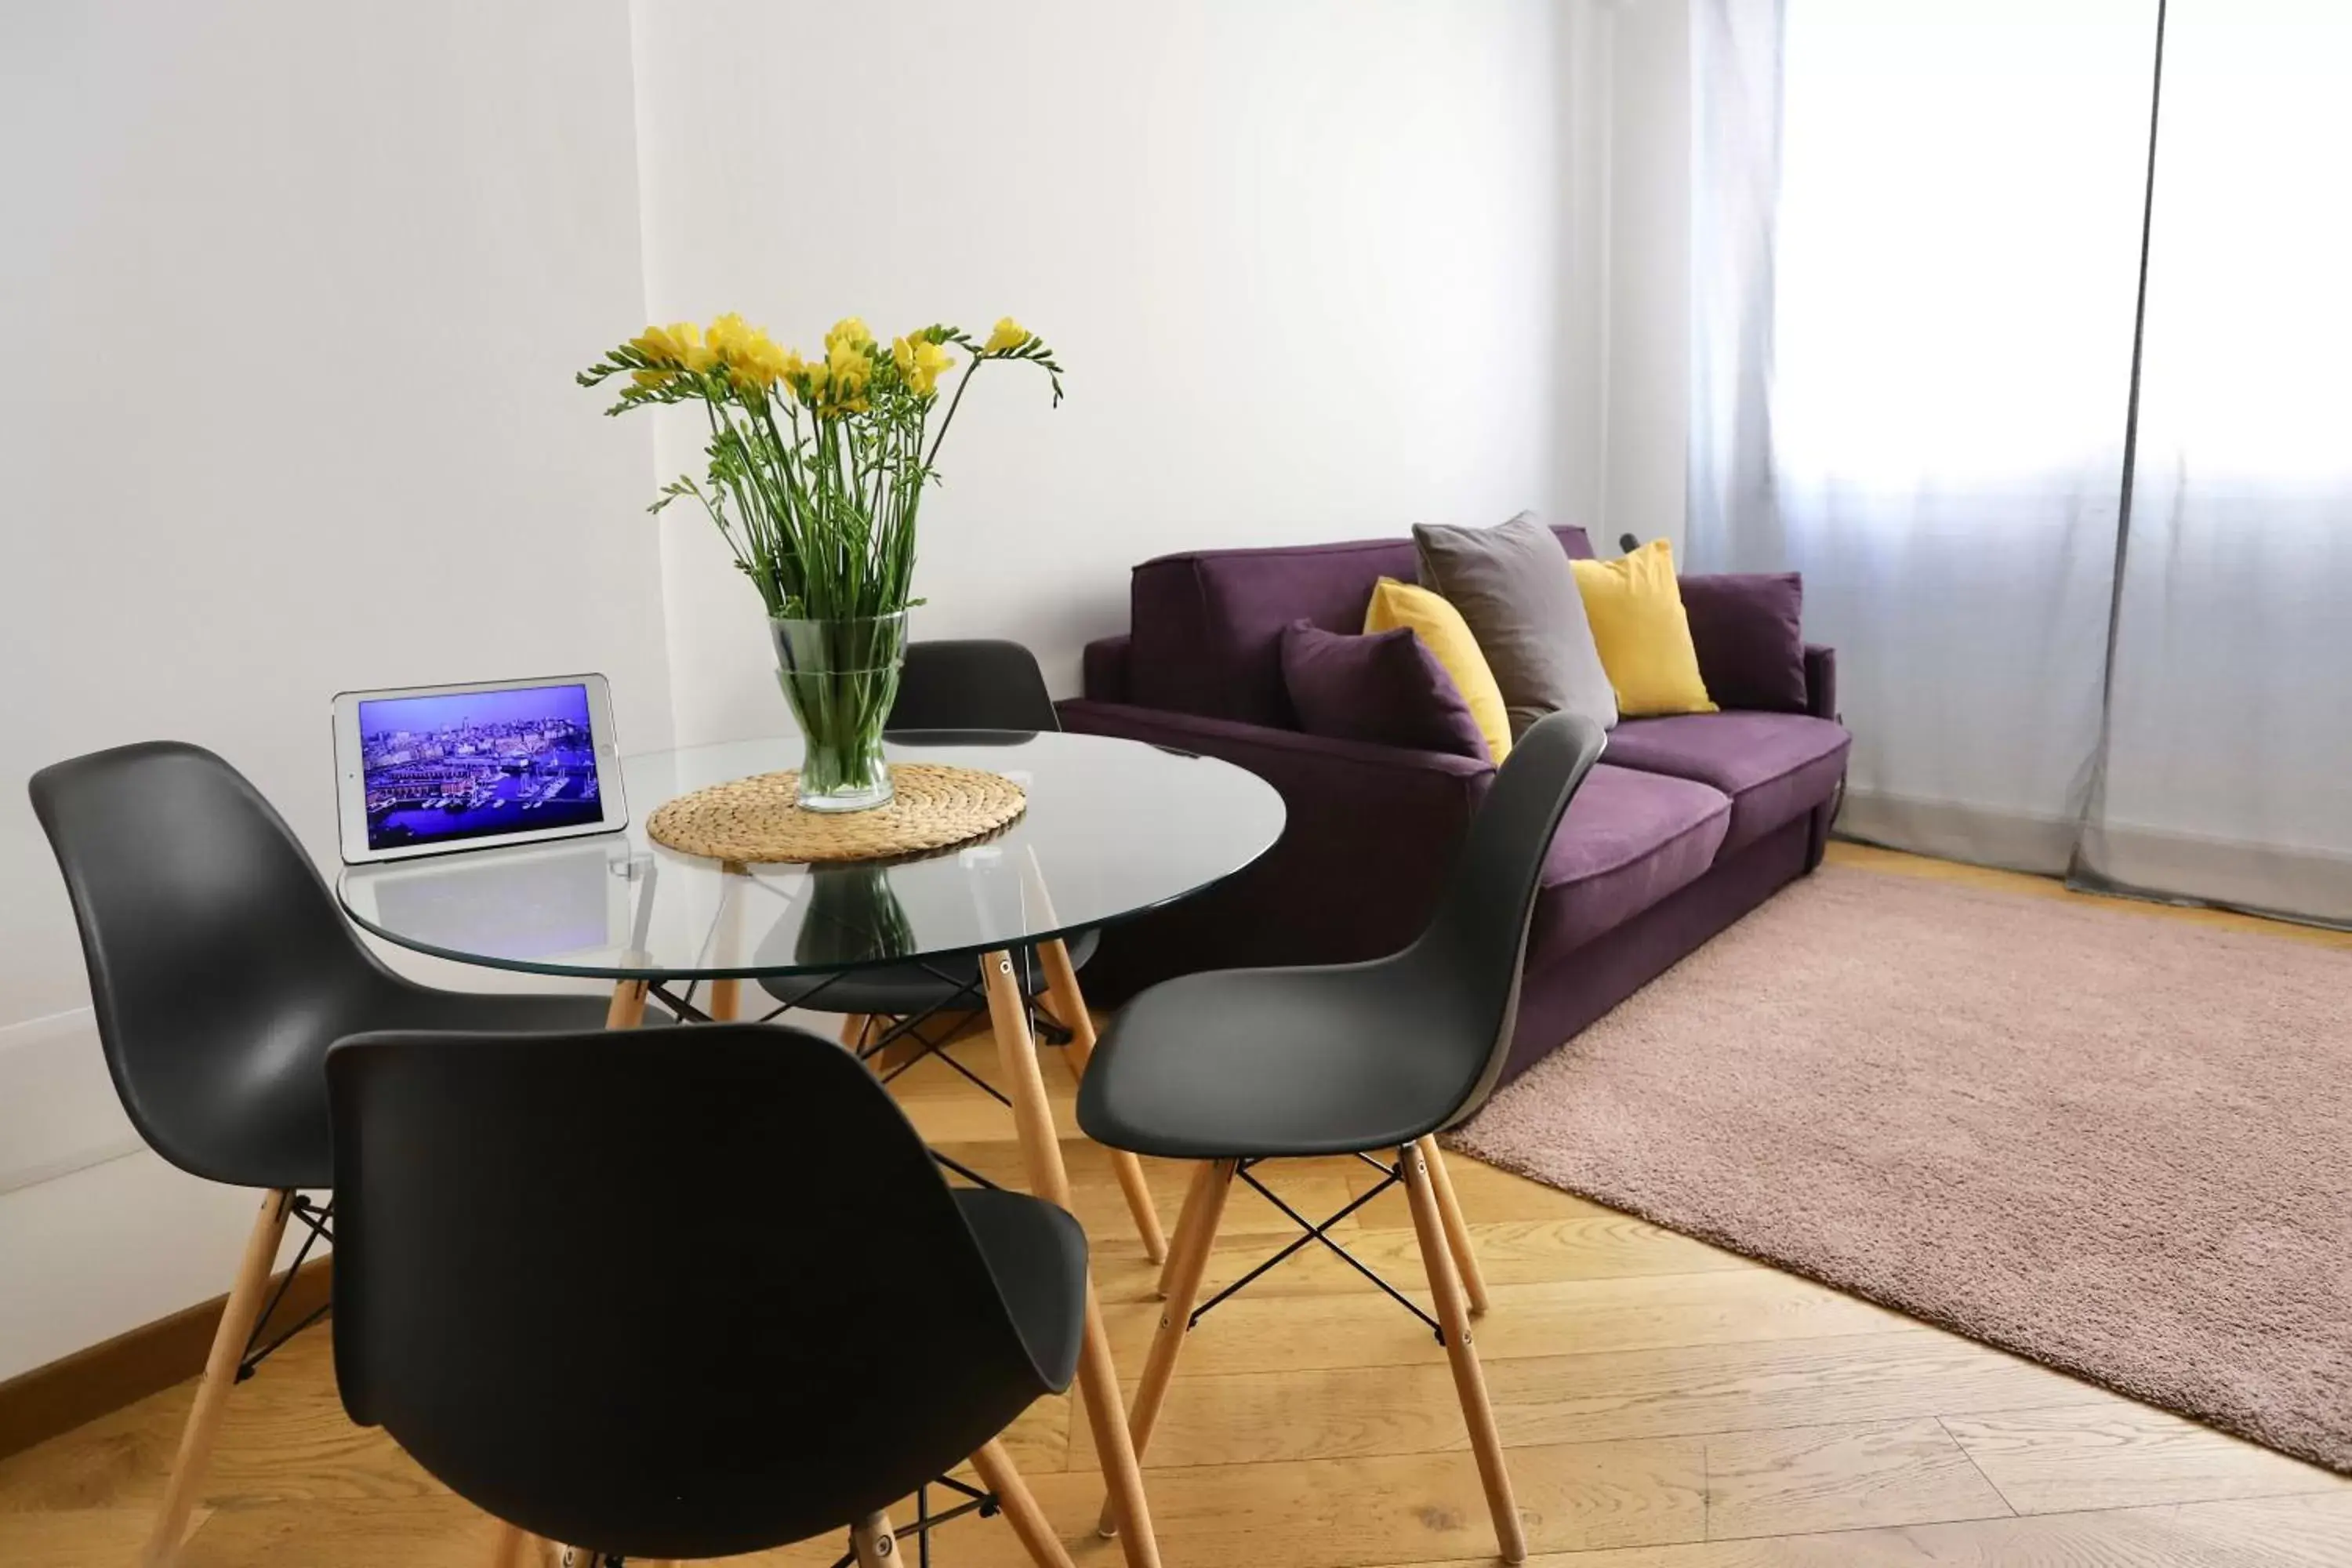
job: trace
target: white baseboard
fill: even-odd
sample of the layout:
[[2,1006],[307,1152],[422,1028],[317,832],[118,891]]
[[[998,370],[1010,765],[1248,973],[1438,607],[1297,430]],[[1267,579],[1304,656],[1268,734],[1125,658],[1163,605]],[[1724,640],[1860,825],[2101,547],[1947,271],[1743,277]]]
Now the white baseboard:
[[0,1027],[0,1194],[16,1191],[138,1152],[143,1145],[122,1110],[102,1057],[92,1011],[83,1008]]

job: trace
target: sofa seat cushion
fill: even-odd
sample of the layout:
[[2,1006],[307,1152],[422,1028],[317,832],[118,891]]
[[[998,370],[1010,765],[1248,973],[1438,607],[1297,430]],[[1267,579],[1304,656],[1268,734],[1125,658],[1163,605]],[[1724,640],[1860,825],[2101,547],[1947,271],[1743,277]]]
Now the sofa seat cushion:
[[1548,854],[1530,935],[1528,967],[1531,973],[1625,921],[1706,873],[1725,838],[1733,804],[1724,794],[1701,783],[1612,765],[1606,761],[1594,766],[1567,811]]
[[1727,711],[1714,714],[1671,716],[1622,721],[1612,733],[1606,757],[1613,765],[1697,782],[1731,797],[1730,822],[1722,850],[1732,853],[1831,799],[1845,769],[1852,737],[1841,724],[1806,715],[1774,712]]

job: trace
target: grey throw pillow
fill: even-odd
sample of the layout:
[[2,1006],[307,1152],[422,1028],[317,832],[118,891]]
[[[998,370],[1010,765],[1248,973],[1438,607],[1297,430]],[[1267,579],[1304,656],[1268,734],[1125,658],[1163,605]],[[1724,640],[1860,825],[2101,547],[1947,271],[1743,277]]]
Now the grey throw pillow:
[[1514,738],[1551,711],[1570,710],[1612,729],[1618,719],[1614,690],[1602,666],[1568,556],[1556,535],[1526,512],[1486,530],[1423,523],[1413,528],[1421,584],[1441,595],[1461,614],[1492,669],[1505,701]]

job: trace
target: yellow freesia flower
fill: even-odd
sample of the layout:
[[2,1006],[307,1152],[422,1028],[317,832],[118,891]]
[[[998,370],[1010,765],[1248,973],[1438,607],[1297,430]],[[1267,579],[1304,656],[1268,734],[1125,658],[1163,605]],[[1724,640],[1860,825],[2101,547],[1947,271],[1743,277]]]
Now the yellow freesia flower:
[[710,323],[705,333],[707,342],[721,360],[731,363],[740,357],[757,330],[751,327],[737,312],[729,312],[719,316]]
[[902,337],[894,341],[892,353],[903,381],[917,395],[929,396],[934,395],[939,376],[953,366],[953,357],[944,346],[921,336],[912,339]]
[[1034,336],[1010,316],[999,319],[983,346],[985,353],[997,353],[1019,348]]
[[628,345],[656,364],[676,366],[683,361],[679,346],[666,329],[656,325],[649,325],[642,334],[630,340]]
[[797,363],[796,356],[788,356],[761,329],[749,324],[738,313],[729,312],[716,319],[707,330],[706,343],[726,367],[736,385],[746,390],[770,386],[786,373],[788,360]]
[[632,373],[632,380],[637,386],[650,390],[660,387],[670,380],[674,373],[666,369],[640,369]]
[[824,343],[829,357],[843,343],[863,348],[874,346],[875,341],[870,331],[861,318],[850,317],[839,321],[825,333]]
[[705,340],[701,329],[695,322],[684,321],[671,324],[667,330],[667,336],[676,346],[677,362],[684,370],[696,373],[707,372],[717,365],[718,354]]
[[826,369],[838,395],[863,391],[871,378],[872,363],[864,347],[853,341],[829,341]]

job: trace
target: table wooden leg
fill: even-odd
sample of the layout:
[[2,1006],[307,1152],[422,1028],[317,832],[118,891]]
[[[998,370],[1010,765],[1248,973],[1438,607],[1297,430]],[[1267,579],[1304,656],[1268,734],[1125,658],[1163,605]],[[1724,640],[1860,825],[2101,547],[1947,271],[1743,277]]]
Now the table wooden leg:
[[[1038,947],[1047,983],[1047,1002],[1055,1017],[1071,1033],[1067,1059],[1074,1075],[1083,1078],[1097,1037],[1079,985],[1076,973],[1064,942],[1056,938]],[[1109,1158],[1150,1260],[1164,1264],[1169,1258],[1169,1248],[1145,1173],[1134,1153],[1113,1150]]]
[[[722,862],[722,895],[711,951],[714,966],[731,965],[739,962],[744,895],[750,887],[748,868],[741,862]],[[741,979],[730,977],[712,980],[703,1009],[714,1022],[734,1021],[740,1015]]]
[[[1027,1010],[1009,953],[1001,950],[983,953],[980,961],[1005,1085],[1010,1097],[1033,1194],[1068,1209],[1072,1195],[1027,1018]],[[1129,1568],[1159,1568],[1160,1557],[1139,1466],[1129,1436],[1125,1407],[1090,1269],[1085,1288],[1084,1333],[1076,1379],[1105,1476],[1116,1503],[1123,1552]]]

